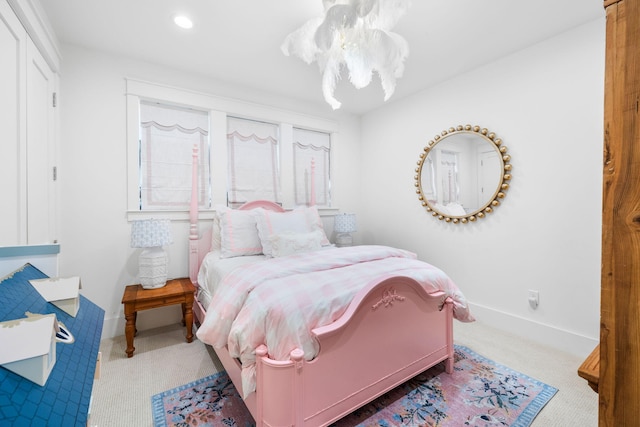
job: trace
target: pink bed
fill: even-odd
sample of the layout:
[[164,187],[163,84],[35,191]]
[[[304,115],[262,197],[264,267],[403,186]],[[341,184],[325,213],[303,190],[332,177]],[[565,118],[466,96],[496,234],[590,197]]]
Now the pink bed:
[[[205,342],[212,341],[216,353],[252,415],[258,426],[324,426],[332,423],[419,373],[441,362],[445,363],[446,372],[451,373],[453,369],[453,319],[472,321],[463,296],[447,276],[434,267],[416,260],[408,252],[386,247],[358,248],[332,248],[325,245],[312,252],[306,249],[300,253],[277,255],[275,246],[271,257],[251,253],[251,245],[245,245],[240,249],[250,253],[245,260],[232,254],[225,258],[235,264],[205,299],[205,290],[199,288],[205,266],[200,266],[212,247],[210,230],[199,231],[196,202],[192,199],[190,238],[190,276],[199,291],[194,311],[199,327],[196,335]],[[265,286],[294,289],[296,283],[312,283],[316,280],[305,276],[311,274],[322,276],[326,282],[332,270],[347,269],[353,258],[355,265],[370,261],[365,257],[380,258],[390,266],[388,270],[376,260],[365,268],[355,266],[352,274],[345,274],[338,287],[353,290],[344,306],[333,306],[333,312],[322,317],[324,324],[311,327],[299,347],[294,346],[282,356],[288,342],[274,344],[272,337],[260,342],[260,334],[270,337],[270,331],[254,332],[246,339],[243,331],[235,342],[229,339],[225,344],[227,330],[238,314],[261,310],[251,306],[243,311],[243,299],[260,305],[273,290],[265,288],[261,297],[257,290]],[[258,209],[274,213],[284,213],[283,209],[271,202],[257,201],[243,205],[239,210],[246,211]],[[249,319],[248,324],[259,323],[271,325],[275,322],[266,317],[259,321]],[[291,308],[280,309],[280,317],[293,318]],[[293,274],[283,279],[279,273],[279,266]],[[218,302],[226,298],[232,301],[233,310]],[[260,283],[255,285],[251,275],[255,275]],[[301,268],[293,261],[307,263]],[[433,290],[443,283],[442,290]],[[271,352],[266,343],[275,348]],[[318,301],[325,298],[309,297]]]

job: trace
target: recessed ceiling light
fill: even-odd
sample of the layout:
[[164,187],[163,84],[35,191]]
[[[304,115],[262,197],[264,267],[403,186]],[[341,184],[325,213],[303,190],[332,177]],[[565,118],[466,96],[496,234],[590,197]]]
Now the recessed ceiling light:
[[191,29],[193,26],[193,22],[187,16],[181,15],[176,15],[174,18],[174,23],[180,27],[186,29]]

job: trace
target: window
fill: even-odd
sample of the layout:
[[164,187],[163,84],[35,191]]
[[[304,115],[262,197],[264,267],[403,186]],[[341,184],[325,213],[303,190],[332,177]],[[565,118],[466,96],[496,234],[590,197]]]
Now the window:
[[[293,128],[293,137],[294,175],[295,205],[306,205],[315,204],[321,206],[330,206],[330,159],[331,137],[329,133]],[[311,200],[313,192],[316,200]]]
[[142,101],[140,105],[139,192],[139,202],[140,210],[181,210],[188,209],[190,203],[192,180],[192,155],[194,147],[198,148],[199,172],[198,176],[199,190],[198,204],[202,208],[210,208],[209,169],[209,120],[207,112],[177,107],[165,104]]
[[279,126],[276,124],[233,117],[228,117],[227,123],[228,183],[228,205],[235,208],[248,201],[260,199],[281,203],[280,197],[279,150]]
[[128,220],[152,217],[160,210],[164,218],[187,219],[191,190],[193,145],[198,147],[198,178],[200,217],[207,220],[213,217],[213,206],[221,204],[234,207],[246,201],[260,198],[274,201],[286,208],[310,204],[311,183],[316,186],[316,203],[325,209],[330,208],[330,170],[331,144],[336,143],[337,122],[262,105],[126,78],[127,126],[127,196]]

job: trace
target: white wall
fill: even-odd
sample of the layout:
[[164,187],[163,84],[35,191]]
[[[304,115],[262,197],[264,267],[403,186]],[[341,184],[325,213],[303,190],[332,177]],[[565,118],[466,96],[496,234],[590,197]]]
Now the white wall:
[[[123,334],[122,293],[124,285],[135,283],[137,252],[129,247],[130,224],[126,221],[126,154],[124,77],[132,77],[238,99],[242,99],[337,120],[341,129],[333,148],[334,207],[359,214],[355,243],[378,243],[407,248],[449,273],[466,295],[479,319],[586,357],[597,341],[599,328],[602,124],[603,120],[604,20],[588,24],[403,100],[396,101],[360,119],[324,113],[289,100],[162,67],[68,45],[64,46],[60,80],[61,131],[59,176],[61,189],[60,275],[81,275],[84,294],[106,310],[104,337]],[[414,169],[423,145],[446,127],[470,123],[489,128],[501,137],[512,155],[513,179],[504,204],[488,217],[474,224],[449,224],[432,219],[419,204],[414,186]],[[174,223],[174,244],[170,246],[171,277],[186,276],[187,222]],[[176,321],[180,315],[176,307],[139,313],[139,330]],[[527,304],[527,289],[540,291],[540,307],[534,311]]]
[[[599,331],[600,263],[605,23],[603,19],[582,26],[403,100],[388,105],[365,116],[362,123],[363,152],[362,181],[362,203],[358,211],[359,237],[362,242],[385,244],[406,248],[449,273],[472,304],[472,311],[479,319],[585,357],[597,343]],[[439,132],[460,124],[479,125],[495,132],[504,142],[512,156],[513,178],[503,204],[487,217],[474,223],[456,225],[435,220],[422,207],[415,192],[414,171],[422,148]],[[530,309],[527,300],[528,289],[540,291],[540,304],[537,310]]]
[[[136,283],[138,250],[129,248],[130,226],[126,219],[127,199],[127,181],[125,76],[202,92],[208,94],[239,99],[265,104],[270,100],[284,109],[319,116],[321,112],[289,100],[276,98],[253,90],[240,88],[195,74],[189,75],[159,66],[72,46],[64,45],[60,80],[61,131],[59,177],[61,198],[60,209],[60,276],[77,275],[82,276],[83,294],[105,310],[105,326],[103,337],[124,334],[123,308],[121,302],[124,286]],[[334,154],[333,196],[334,206],[352,212],[357,206],[359,194],[359,182],[352,177],[359,176],[359,118],[332,115],[324,116],[338,122],[339,131],[332,141]],[[167,247],[170,259],[169,277],[187,277],[188,224],[186,219],[173,224],[174,243]],[[179,306],[140,312],[137,328],[141,330],[179,321],[180,313]]]

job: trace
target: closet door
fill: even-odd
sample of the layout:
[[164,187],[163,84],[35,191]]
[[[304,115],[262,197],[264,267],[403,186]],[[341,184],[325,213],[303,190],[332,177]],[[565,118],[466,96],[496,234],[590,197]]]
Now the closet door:
[[32,41],[27,39],[27,59],[26,63],[27,73],[27,169],[27,244],[41,244],[52,243],[56,240],[55,197],[55,183],[54,160],[55,156],[54,135],[54,101],[55,75],[50,68]]
[[0,217],[0,246],[8,246],[26,243],[26,104],[26,45],[27,33],[5,0],[0,0],[0,52],[2,56],[0,60],[0,133],[1,137],[0,150],[0,199],[2,207]]
[[0,246],[53,243],[57,240],[56,193],[53,169],[56,155],[53,95],[57,82],[57,76],[48,65],[6,0],[0,0],[0,199]]

